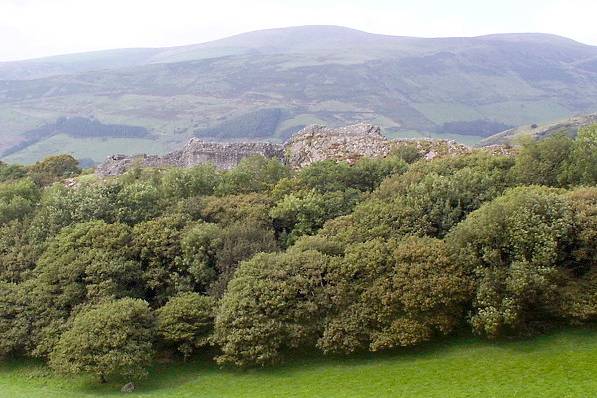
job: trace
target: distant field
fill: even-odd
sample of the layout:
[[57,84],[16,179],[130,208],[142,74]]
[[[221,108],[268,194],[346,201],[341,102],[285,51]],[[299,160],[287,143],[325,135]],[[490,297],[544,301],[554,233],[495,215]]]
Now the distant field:
[[87,138],[81,139],[73,138],[63,134],[59,134],[43,141],[32,145],[14,154],[7,156],[3,159],[7,162],[22,164],[30,164],[51,155],[60,154],[70,154],[79,159],[92,159],[97,162],[101,162],[109,155],[120,153],[130,155],[142,153],[155,154],[163,154],[167,152],[181,147],[183,143],[168,144],[164,138],[158,140],[133,138]]
[[[597,329],[582,329],[557,332],[529,340],[492,343],[474,338],[460,338],[401,353],[356,356],[348,358],[308,358],[296,359],[281,367],[244,371],[218,369],[215,365],[205,361],[174,365],[162,365],[152,369],[150,377],[141,383],[137,391],[128,396],[173,398],[194,397],[233,398],[282,397],[424,397],[429,398],[488,397],[532,397],[553,398],[594,397],[597,385]],[[0,398],[64,398],[121,396],[118,383],[99,385],[90,377],[59,378],[38,362],[13,362],[0,366]]]
[[453,140],[466,145],[475,145],[479,143],[485,137],[473,135],[449,134],[440,134],[433,132],[405,131],[397,131],[395,132],[386,132],[386,136],[393,139],[398,138],[418,139],[425,138],[438,139]]

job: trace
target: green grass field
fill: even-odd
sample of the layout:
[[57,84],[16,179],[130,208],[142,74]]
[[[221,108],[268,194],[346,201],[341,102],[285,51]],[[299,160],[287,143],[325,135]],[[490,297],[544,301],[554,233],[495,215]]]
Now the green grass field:
[[[594,397],[597,390],[597,329],[578,329],[558,332],[528,340],[493,343],[472,338],[457,338],[416,349],[394,353],[361,355],[347,358],[326,358],[306,357],[290,360],[285,365],[274,368],[242,371],[238,370],[223,370],[208,361],[199,361],[182,364],[159,365],[152,369],[148,378],[139,384],[137,391],[129,396],[174,398],[189,397],[199,398],[254,397],[442,397],[501,397]],[[98,385],[93,377],[62,378],[54,375],[42,363],[30,361],[15,361],[0,366],[0,398],[66,398],[119,396],[122,382],[114,381],[105,385]]]

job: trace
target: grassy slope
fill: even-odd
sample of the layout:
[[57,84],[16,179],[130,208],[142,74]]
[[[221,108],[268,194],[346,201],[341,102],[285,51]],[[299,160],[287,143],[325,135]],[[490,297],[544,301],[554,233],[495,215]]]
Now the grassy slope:
[[[451,339],[447,344],[437,344],[404,353],[366,355],[348,358],[297,359],[284,366],[268,369],[245,371],[221,370],[209,363],[202,362],[156,367],[132,396],[173,398],[190,397],[330,397],[558,397],[590,397],[597,389],[597,329],[586,329],[559,332],[525,341],[491,343],[472,338]],[[15,362],[0,366],[0,398],[55,398],[118,396],[118,383],[100,386],[91,377],[79,377],[66,380],[54,376],[41,364],[30,362]]]
[[157,154],[163,154],[176,149],[180,148],[182,144],[173,144],[163,139],[154,140],[150,139],[130,138],[74,138],[64,134],[60,134],[32,145],[24,150],[3,158],[5,162],[20,164],[30,164],[34,163],[38,160],[54,154],[70,154],[79,159],[92,159],[97,162],[102,162],[110,155],[120,153],[130,155],[142,153]]
[[515,144],[522,138],[526,136],[531,136],[535,138],[544,138],[557,133],[564,133],[575,136],[579,129],[583,127],[592,125],[597,123],[597,113],[583,115],[579,115],[536,126],[529,125],[525,125],[496,134],[481,140],[481,145],[504,144]]
[[[574,113],[592,111],[597,100],[597,83],[590,63],[597,54],[597,48],[546,35],[501,35],[489,37],[450,39],[423,39],[380,36],[338,27],[319,26],[259,31],[205,44],[166,49],[121,50],[68,56],[0,65],[0,153],[18,143],[25,132],[63,116],[94,116],[103,123],[129,124],[147,127],[155,135],[182,145],[195,130],[217,126],[228,119],[234,119],[261,109],[282,108],[286,116],[271,139],[279,139],[279,133],[312,120],[333,126],[341,126],[363,120],[379,124],[389,130],[433,131],[445,122],[485,119],[512,125],[539,123],[564,117]],[[14,159],[38,159],[56,152],[52,141],[46,140],[36,148],[24,148]],[[44,64],[52,74],[75,73],[26,81],[1,81],[11,76],[6,67],[18,74],[43,73]],[[91,157],[81,149],[85,144],[96,158],[104,158],[104,153],[93,154],[94,142],[67,137],[67,147],[78,156]],[[115,152],[123,152],[129,143],[114,143]],[[481,137],[468,136],[461,142],[478,143]],[[76,73],[94,66],[108,69]],[[244,132],[241,125],[234,138],[243,139]]]

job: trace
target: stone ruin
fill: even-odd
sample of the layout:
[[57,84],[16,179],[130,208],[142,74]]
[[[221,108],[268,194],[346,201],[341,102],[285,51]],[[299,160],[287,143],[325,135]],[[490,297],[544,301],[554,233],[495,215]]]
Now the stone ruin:
[[193,137],[182,149],[171,152],[163,156],[141,154],[132,156],[120,155],[112,155],[96,168],[96,174],[100,176],[118,176],[135,166],[154,168],[177,167],[190,167],[201,164],[212,163],[219,169],[230,169],[237,165],[243,158],[255,155],[260,155],[270,158],[284,159],[284,146],[277,144],[256,142],[252,143],[226,143],[206,142]]
[[452,141],[436,140],[390,140],[383,135],[380,127],[362,123],[340,128],[332,128],[316,125],[310,126],[295,134],[284,144],[257,142],[227,143],[208,142],[193,138],[181,149],[162,156],[141,154],[132,156],[120,155],[112,155],[96,168],[96,174],[103,177],[120,175],[135,166],[155,168],[176,167],[189,167],[210,162],[220,169],[229,169],[235,166],[244,158],[255,155],[279,159],[294,169],[299,169],[317,161],[326,160],[346,161],[352,163],[363,157],[385,157],[395,148],[401,145],[410,145],[414,143],[423,156],[430,159],[434,157],[471,152],[470,148]]

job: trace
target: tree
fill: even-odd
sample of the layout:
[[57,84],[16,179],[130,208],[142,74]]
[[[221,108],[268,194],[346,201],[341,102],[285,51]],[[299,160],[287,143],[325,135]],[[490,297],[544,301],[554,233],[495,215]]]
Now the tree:
[[158,216],[162,212],[162,207],[160,201],[161,197],[158,189],[154,184],[146,182],[137,182],[121,186],[116,196],[116,203],[113,204],[114,208],[114,220],[132,225],[146,221]]
[[60,179],[77,176],[83,171],[79,167],[79,162],[70,155],[58,155],[49,157],[39,162],[30,167],[29,173],[31,176],[39,185],[44,186],[49,185]]
[[14,220],[10,222],[0,226],[0,281],[16,283],[19,283],[29,278],[36,264],[40,251],[38,247],[32,243],[27,235],[27,231],[29,226],[28,222]]
[[185,229],[188,225],[189,221],[186,217],[175,214],[170,216],[166,216],[140,223],[133,227],[133,239],[131,247],[133,251],[135,259],[140,263],[143,274],[142,278],[145,286],[145,297],[153,305],[162,305],[171,297],[182,291],[188,291],[193,289],[193,281],[187,270],[179,260],[182,254],[181,241]]
[[317,232],[324,224],[327,220],[350,213],[359,201],[361,197],[361,193],[354,189],[350,188],[343,191],[335,191],[320,193],[314,190],[297,192],[286,195],[270,212],[275,228],[282,234],[285,245],[290,245],[299,237],[303,235],[311,235]]
[[565,274],[563,286],[560,293],[561,298],[559,312],[559,316],[573,323],[589,322],[597,320],[597,187],[575,189],[564,196],[571,204],[575,213],[574,243],[571,249],[572,258],[567,267],[570,271]]
[[421,165],[417,163],[405,174],[393,176],[385,180],[375,192],[365,201],[357,205],[353,213],[346,220],[350,225],[345,225],[338,232],[349,242],[363,242],[374,238],[399,239],[406,236],[428,236],[441,238],[455,225],[464,219],[468,213],[502,193],[505,188],[511,184],[509,173],[511,162],[507,159],[497,157],[492,159],[486,155],[471,155],[458,160],[452,159],[442,159]]
[[179,260],[182,264],[181,268],[186,269],[193,279],[193,290],[197,291],[206,292],[208,288],[217,278],[217,258],[218,252],[222,246],[222,228],[216,224],[208,223],[198,223],[186,230],[180,243],[182,254]]
[[239,194],[244,193],[264,191],[270,189],[281,179],[289,175],[289,169],[277,159],[270,159],[257,155],[242,159],[236,167],[228,171],[222,175],[221,180],[215,190],[218,195]]
[[0,183],[0,225],[8,222],[12,220],[21,220],[30,215],[40,198],[40,192],[32,180],[28,179],[24,179],[6,183]]
[[155,321],[147,303],[138,299],[125,298],[100,304],[76,315],[70,328],[62,334],[56,346],[50,355],[49,362],[51,367],[59,372],[68,374],[91,373],[98,375],[101,381],[105,382],[108,376],[122,376],[128,379],[137,379],[147,375],[146,367],[150,365],[154,355],[154,351],[152,343],[155,336]]
[[207,296],[203,296],[193,292],[180,294],[170,299],[164,306],[157,310],[157,316],[158,334],[166,342],[176,345],[179,351],[184,354],[185,359],[188,359],[195,350],[209,344],[209,338],[212,333],[215,314],[215,306],[216,302],[214,298]]
[[188,169],[178,168],[173,168],[166,171],[162,177],[161,182],[161,188],[167,200],[188,198],[200,195],[209,195],[213,194],[215,188],[218,184],[220,179],[220,174],[212,164],[206,164],[193,167]]
[[260,254],[241,264],[222,299],[216,316],[214,337],[223,352],[217,359],[219,363],[229,363],[239,366],[264,365],[280,360],[283,350],[314,345],[321,328],[321,322],[327,306],[323,290],[324,278],[330,259],[326,255],[313,251],[286,253]]
[[460,321],[472,291],[472,284],[463,267],[454,260],[444,242],[435,239],[411,237],[399,242],[376,239],[349,247],[343,260],[329,270],[326,276],[326,291],[332,303],[332,313],[327,316],[323,333],[317,344],[325,352],[341,352],[348,353],[365,349],[376,351],[402,346],[412,346],[431,339],[436,333],[447,334],[453,330]]
[[534,140],[530,139],[524,142],[521,150],[516,158],[516,162],[512,170],[513,174],[519,183],[527,185],[537,184],[535,185],[560,186],[561,178],[571,153],[574,141],[564,134],[556,134],[542,140]]
[[28,235],[37,243],[41,245],[47,240],[57,234],[62,228],[73,224],[86,222],[94,220],[102,220],[109,223],[114,222],[114,216],[116,197],[119,188],[115,183],[83,183],[75,189],[71,189],[60,184],[56,184],[44,190],[39,208],[33,218]]
[[475,332],[495,338],[508,333],[518,334],[530,331],[536,321],[543,321],[555,315],[559,299],[558,286],[562,284],[563,269],[571,260],[571,249],[576,239],[574,209],[558,190],[541,187],[521,187],[513,189],[469,215],[466,220],[457,226],[447,237],[449,244],[459,252],[460,261],[476,273],[477,285],[471,321]]
[[220,197],[216,196],[201,197],[196,199],[194,205],[195,211],[185,211],[195,216],[195,219],[201,219],[211,223],[217,223],[223,225],[229,225],[236,222],[240,222],[249,219],[264,225],[272,224],[268,213],[274,205],[274,201],[269,193],[248,193],[246,194],[233,194]]
[[26,292],[18,284],[0,282],[0,359],[10,354],[18,352],[22,352],[27,345],[28,339],[29,323],[27,319],[27,303]]
[[562,183],[570,185],[597,185],[597,125],[594,125],[580,129],[576,138],[572,146],[569,158],[563,166],[563,170],[559,177]]
[[[315,162],[299,171],[295,179],[294,185],[290,188],[295,191],[302,190],[314,190],[319,193],[342,191],[349,189],[364,191],[371,191],[377,187],[386,176],[403,173],[407,167],[406,163],[396,156],[390,156],[383,159],[374,159],[362,158],[353,165],[351,165],[345,162],[330,160]],[[287,191],[283,194],[291,193]]]
[[229,225],[222,229],[219,237],[221,246],[217,248],[216,261],[217,278],[211,286],[209,290],[211,294],[217,297],[221,297],[226,290],[229,281],[233,276],[239,264],[243,261],[249,259],[258,253],[265,253],[274,252],[279,250],[273,229],[262,225],[258,222],[248,219],[243,222],[237,222]]
[[50,352],[73,312],[84,305],[130,296],[136,297],[142,294],[141,271],[139,263],[131,259],[131,232],[129,227],[123,224],[107,224],[102,221],[93,221],[67,227],[51,241],[39,260],[33,278],[28,286],[33,321],[31,335],[35,355],[45,356]]

